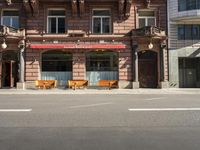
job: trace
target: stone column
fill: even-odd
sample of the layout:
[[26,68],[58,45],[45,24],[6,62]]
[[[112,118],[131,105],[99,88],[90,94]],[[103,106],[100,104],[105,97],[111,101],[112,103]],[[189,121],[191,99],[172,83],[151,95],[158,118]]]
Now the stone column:
[[86,70],[85,68],[86,66],[85,53],[77,52],[79,53],[74,53],[73,56],[73,75],[72,79],[75,80],[81,80],[86,79],[86,73],[85,69]]
[[20,82],[23,83],[24,81],[24,49],[26,48],[22,47],[24,48],[20,48]]
[[25,64],[24,66],[25,63],[24,58],[25,44],[23,39],[22,41],[20,41],[18,46],[20,50],[19,49],[20,56],[19,54],[20,59],[19,72],[19,82],[17,84],[17,88],[20,89],[24,89],[25,88],[24,85],[24,70]]
[[161,78],[160,87],[163,88],[167,88],[169,87],[169,83],[167,77],[167,72],[168,68],[165,67],[169,67],[165,64],[167,64],[167,60],[165,59],[167,59],[166,52],[167,51],[166,46],[166,41],[164,41],[161,45],[161,47],[160,52],[161,50],[160,56],[161,68],[160,66],[161,70]]
[[134,89],[138,89],[139,87],[139,83],[138,68],[138,57],[137,46],[134,46],[133,51],[133,57],[132,55],[134,63],[132,70],[133,68],[135,75],[134,73],[134,78],[135,78],[132,84],[132,88]]
[[2,86],[2,53],[0,51],[0,89]]

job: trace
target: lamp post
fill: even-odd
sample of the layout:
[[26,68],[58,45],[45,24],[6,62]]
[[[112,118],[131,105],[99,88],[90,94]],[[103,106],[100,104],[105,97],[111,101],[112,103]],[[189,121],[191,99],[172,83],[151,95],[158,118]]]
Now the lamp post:
[[24,56],[25,44],[25,40],[21,40],[18,44],[18,48],[20,49],[20,82],[23,83],[24,83]]

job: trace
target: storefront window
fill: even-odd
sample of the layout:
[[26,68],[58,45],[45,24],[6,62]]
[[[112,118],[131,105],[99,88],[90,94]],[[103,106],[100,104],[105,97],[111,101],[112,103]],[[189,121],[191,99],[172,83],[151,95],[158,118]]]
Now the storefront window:
[[72,56],[71,54],[60,51],[52,51],[44,53],[42,55],[42,71],[48,72],[55,71],[72,71]]
[[88,54],[86,58],[87,60],[86,65],[87,63],[87,71],[117,71],[118,67],[118,58],[116,53],[110,52],[95,52]]
[[118,57],[117,53],[113,52],[105,52],[101,51],[103,52],[91,52],[86,55],[86,78],[89,82],[89,85],[92,86],[97,86],[99,80],[118,80]]

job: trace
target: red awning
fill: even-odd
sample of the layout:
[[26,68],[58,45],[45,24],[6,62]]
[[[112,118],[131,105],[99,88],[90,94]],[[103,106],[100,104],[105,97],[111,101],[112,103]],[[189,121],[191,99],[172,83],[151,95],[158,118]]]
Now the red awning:
[[80,45],[76,44],[30,44],[30,48],[35,49],[125,49],[126,47],[126,45],[122,44],[78,44]]

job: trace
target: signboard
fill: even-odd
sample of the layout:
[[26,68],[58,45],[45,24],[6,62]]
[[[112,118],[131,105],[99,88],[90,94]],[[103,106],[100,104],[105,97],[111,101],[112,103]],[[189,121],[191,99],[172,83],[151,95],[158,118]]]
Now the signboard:
[[126,45],[122,44],[30,44],[30,48],[35,49],[125,49],[126,47]]

